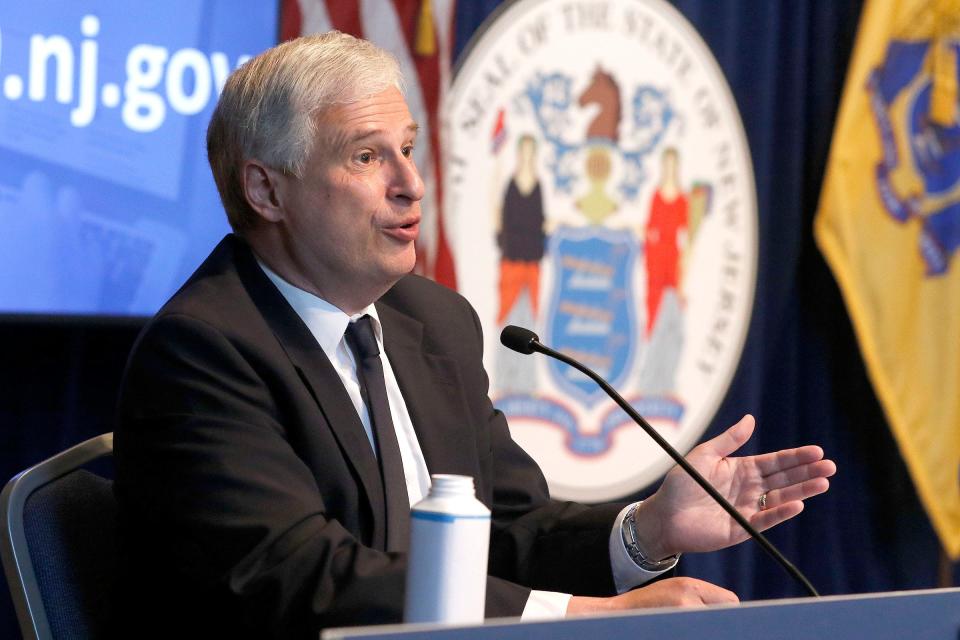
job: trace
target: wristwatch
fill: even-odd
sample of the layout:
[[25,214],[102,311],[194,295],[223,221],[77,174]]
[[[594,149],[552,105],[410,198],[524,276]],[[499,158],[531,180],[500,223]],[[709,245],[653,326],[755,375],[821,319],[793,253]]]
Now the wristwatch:
[[639,568],[651,572],[659,572],[670,568],[678,561],[680,553],[658,560],[653,560],[645,556],[639,545],[636,528],[635,513],[640,503],[636,503],[630,507],[621,524],[621,534],[624,545],[630,557]]

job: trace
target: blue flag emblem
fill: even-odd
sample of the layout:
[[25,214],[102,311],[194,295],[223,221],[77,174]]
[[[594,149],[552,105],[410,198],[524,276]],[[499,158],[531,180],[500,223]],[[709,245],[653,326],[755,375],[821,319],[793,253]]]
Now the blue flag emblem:
[[[928,276],[940,276],[947,273],[952,256],[960,246],[960,128],[957,122],[939,123],[930,117],[933,86],[930,78],[924,76],[924,66],[934,44],[927,42],[908,42],[892,41],[882,66],[874,70],[868,80],[871,104],[883,143],[883,158],[876,168],[876,178],[879,194],[889,214],[901,224],[917,219],[921,225],[919,252],[925,263]],[[955,57],[960,53],[960,47],[952,43],[950,50]]]

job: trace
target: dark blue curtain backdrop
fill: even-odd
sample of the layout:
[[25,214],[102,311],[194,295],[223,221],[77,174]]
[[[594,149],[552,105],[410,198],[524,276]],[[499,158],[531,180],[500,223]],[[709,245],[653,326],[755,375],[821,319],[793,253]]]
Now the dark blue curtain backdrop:
[[[745,124],[755,166],[760,218],[760,258],[754,315],[740,368],[709,435],[714,434],[750,411],[760,425],[749,453],[813,442],[822,444],[840,467],[829,494],[811,501],[802,516],[769,535],[825,595],[937,586],[939,546],[920,505],[868,380],[838,289],[812,239],[812,225],[832,130],[860,11],[858,0],[678,0],[675,4],[697,28],[725,71]],[[112,428],[113,405],[124,361],[138,326],[66,322],[0,323],[0,340],[4,346],[0,382],[0,475],[6,477],[74,443]],[[801,595],[782,572],[750,542],[725,552],[686,556],[681,563],[681,573],[710,580],[737,591],[743,600]],[[499,1],[462,0],[458,4],[457,53]],[[16,627],[8,595],[0,596],[0,637],[15,637]]]

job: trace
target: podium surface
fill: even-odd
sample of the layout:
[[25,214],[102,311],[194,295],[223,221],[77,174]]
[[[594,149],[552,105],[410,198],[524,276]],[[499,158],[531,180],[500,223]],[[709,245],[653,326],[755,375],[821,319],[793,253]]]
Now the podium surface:
[[615,615],[522,623],[517,618],[496,620],[483,625],[458,627],[431,625],[396,625],[334,629],[323,632],[323,640],[409,640],[416,637],[431,640],[484,640],[492,638],[511,640],[598,640],[602,638],[631,638],[713,640],[758,638],[776,640],[820,640],[827,639],[860,640],[956,640],[960,635],[960,588],[915,591],[749,602],[738,605],[710,607],[701,609],[658,609]]

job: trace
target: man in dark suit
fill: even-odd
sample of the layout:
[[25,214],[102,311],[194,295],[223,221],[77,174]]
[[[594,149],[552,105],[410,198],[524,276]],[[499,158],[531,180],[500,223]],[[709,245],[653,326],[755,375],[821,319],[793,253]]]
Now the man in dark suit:
[[[685,476],[672,471],[654,496],[639,504],[589,507],[552,501],[539,468],[510,437],[506,422],[488,400],[479,319],[462,296],[412,275],[423,185],[411,158],[417,130],[403,99],[395,60],[369,43],[335,33],[288,42],[251,60],[228,79],[208,132],[208,155],[234,234],[227,237],[143,331],[130,358],[121,396],[115,446],[122,546],[121,633],[311,638],[323,627],[401,620],[410,506],[427,492],[431,472],[474,476],[479,497],[492,510],[487,615],[533,617],[652,606],[736,601],[735,594],[696,579],[672,578],[634,589],[674,564],[678,552],[714,550],[743,540],[744,534]],[[750,437],[754,421],[749,417],[690,453],[690,459],[761,529],[799,514],[803,499],[825,491],[834,467],[815,446],[744,458],[728,457]]]

